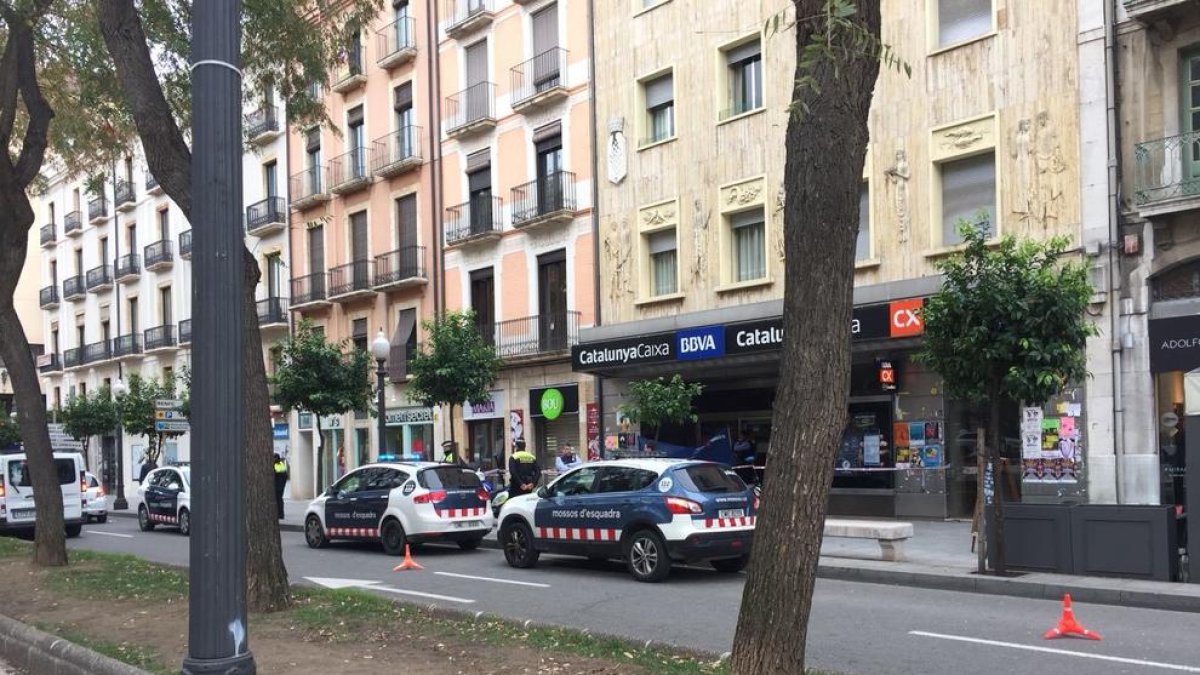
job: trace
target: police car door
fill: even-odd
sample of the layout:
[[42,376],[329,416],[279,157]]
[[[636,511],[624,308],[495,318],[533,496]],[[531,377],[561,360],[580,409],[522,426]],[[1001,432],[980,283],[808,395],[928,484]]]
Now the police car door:
[[183,486],[182,480],[177,471],[173,469],[164,469],[156,474],[152,487],[154,494],[152,505],[150,508],[151,512],[167,522],[176,522],[179,496]]
[[378,521],[371,522],[369,517],[360,520],[354,517],[360,495],[358,491],[364,487],[369,472],[373,472],[374,468],[358,469],[345,476],[331,487],[325,503],[325,526],[331,536],[357,536],[352,534],[358,528],[376,528]]
[[539,548],[567,553],[581,553],[585,550],[589,527],[596,527],[586,517],[581,506],[585,498],[596,490],[599,469],[591,467],[582,467],[566,474],[547,488],[549,493],[546,498],[539,500],[535,510],[535,538],[542,544]]
[[[364,470],[365,476],[362,484],[355,494],[356,498],[352,505],[357,515],[358,527],[369,527],[378,529],[381,521],[390,504],[390,497],[392,489],[403,484],[405,477],[401,472],[395,469],[380,467]],[[371,514],[372,518],[368,519],[364,514]]]
[[662,497],[643,491],[657,480],[659,473],[640,468],[617,466],[602,467],[598,482],[598,500],[592,503],[590,510],[606,529],[603,533],[601,552],[611,553],[611,549],[619,549],[621,536],[635,522],[662,524],[669,521],[669,517],[665,517],[664,509],[656,507],[662,503]]

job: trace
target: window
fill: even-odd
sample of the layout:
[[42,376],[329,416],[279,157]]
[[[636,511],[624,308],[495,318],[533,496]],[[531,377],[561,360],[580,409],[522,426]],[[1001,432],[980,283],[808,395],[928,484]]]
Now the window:
[[132,183],[133,177],[133,161],[132,157],[127,156],[124,160],[124,180]]
[[281,297],[281,293],[283,269],[282,257],[280,253],[271,253],[266,256],[266,264],[267,298],[277,298]]
[[49,265],[49,269],[51,285],[57,285],[58,279],[58,263],[54,260],[50,260]]
[[591,467],[586,467],[567,474],[553,485],[553,493],[557,496],[569,496],[590,494],[596,491],[596,486],[599,469]]
[[347,67],[349,76],[361,75],[362,71],[362,52],[361,35],[358,31],[354,31],[348,36],[347,43],[339,56],[339,60]]
[[[407,251],[418,245],[417,208],[417,197],[415,193],[395,199],[395,208],[397,228],[397,241],[399,249]],[[415,266],[418,262],[417,252],[414,250],[407,254],[412,258],[402,257],[402,265],[411,263]]]
[[470,285],[471,306],[475,313],[475,324],[485,341],[490,344],[494,343],[495,299],[495,289],[493,268],[489,267],[484,269],[471,272],[470,279]]
[[646,242],[649,256],[651,292],[652,296],[658,296],[672,294],[678,292],[678,277],[676,232],[674,228],[666,230],[659,230],[646,235]]
[[79,211],[81,207],[81,196],[79,188],[75,188],[72,195],[73,199],[73,211]]
[[599,478],[597,482],[596,491],[602,493],[631,492],[642,490],[654,483],[658,478],[658,472],[628,467],[609,466],[601,468]]
[[54,401],[54,408],[57,410],[61,410],[62,406],[61,387],[55,386],[53,391]]
[[996,183],[994,150],[983,154],[940,163],[942,239],[943,246],[952,246],[963,242],[957,228],[961,219],[975,224],[984,216],[989,224],[994,223],[996,200]]
[[127,250],[131,253],[137,252],[137,242],[136,223],[130,222],[126,227],[126,238]]
[[766,278],[766,251],[764,211],[760,208],[731,215],[729,220],[732,233],[732,268],[734,282],[745,282]]
[[414,134],[413,124],[414,120],[412,86],[412,82],[406,82],[394,88],[393,95],[394,122],[397,135],[396,155],[389,159],[396,160],[403,159],[415,155],[416,141]]
[[57,354],[59,351],[59,331],[57,327],[52,329],[51,336],[51,352]]
[[473,171],[467,174],[469,194],[469,234],[478,234],[494,230],[493,211],[492,186],[490,167],[490,163],[482,168]]
[[343,175],[343,179],[348,178],[359,178],[365,176],[365,158],[366,154],[364,128],[364,114],[362,105],[349,110],[348,117],[347,141],[351,154],[351,164],[348,171]]
[[56,223],[56,212],[55,205],[52,201],[48,206],[48,217],[50,225]]
[[139,323],[138,300],[136,297],[128,298],[128,322],[130,334],[137,334]]
[[172,305],[171,298],[171,286],[165,286],[159,289],[159,302],[162,320],[161,325],[168,325],[173,323]]
[[856,261],[862,261],[871,258],[870,209],[870,194],[869,185],[865,180],[860,189],[859,218],[856,246]]
[[101,265],[106,264],[109,259],[108,239],[106,237],[98,239],[98,247],[99,257]]
[[75,270],[77,275],[83,275],[84,271],[83,254],[82,249],[75,249],[74,253],[75,261]]
[[170,224],[169,209],[163,209],[158,212],[158,227],[159,241],[165,241],[170,239]]
[[729,108],[722,117],[723,119],[761,108],[763,104],[762,61],[760,40],[756,39],[725,51],[728,74],[729,96]]
[[86,397],[87,393],[87,384],[84,382],[79,382],[79,395],[82,397]]
[[262,169],[263,173],[264,190],[266,198],[272,198],[278,196],[278,190],[277,161],[272,161],[263,165]]
[[941,48],[963,42],[988,33],[992,30],[992,0],[934,0],[937,4],[937,47]]
[[351,261],[356,263],[366,261],[369,255],[367,211],[360,211],[352,214],[349,219],[351,240]]
[[413,45],[412,31],[409,20],[410,16],[409,4],[408,0],[394,0],[393,2],[395,25],[395,36],[394,52]]
[[306,138],[306,167],[308,175],[307,195],[318,194],[322,192],[322,185],[320,168],[322,161],[320,131],[320,127],[315,127],[307,131]]
[[356,348],[362,351],[368,351],[367,318],[352,319],[352,341]]
[[675,133],[673,85],[673,76],[670,72],[647,81],[643,82],[643,90],[647,115],[646,123],[648,133],[642,144],[644,145],[659,142],[673,137]]
[[106,320],[100,323],[101,333],[101,342],[107,343],[111,338],[111,331],[110,322]]

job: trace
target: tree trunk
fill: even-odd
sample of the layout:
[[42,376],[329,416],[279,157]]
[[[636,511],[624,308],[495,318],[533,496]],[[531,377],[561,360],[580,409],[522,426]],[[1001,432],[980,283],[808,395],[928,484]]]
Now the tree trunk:
[[[753,558],[743,595],[730,669],[739,675],[804,674],[806,635],[836,449],[846,419],[850,366],[850,329],[860,186],[868,136],[867,119],[879,64],[877,58],[860,56],[820,63],[806,73],[797,68],[797,76],[810,76],[820,89],[795,89],[793,98],[807,103],[807,114],[790,118],[786,136],[784,239],[786,255],[782,365],[773,413],[771,480],[767,481],[757,520]],[[856,22],[870,35],[879,36],[880,12],[878,0],[857,0]],[[823,16],[827,0],[794,0],[797,17]],[[804,21],[795,27],[797,56],[823,26]]]
[[990,522],[988,528],[988,556],[993,561],[993,572],[1003,576],[1006,572],[1006,553],[1004,531],[1004,519],[1003,508],[1005,479],[1002,459],[1004,442],[1000,432],[1001,400],[1000,388],[996,384],[989,393],[989,432],[990,462],[993,476],[994,496],[988,518]]

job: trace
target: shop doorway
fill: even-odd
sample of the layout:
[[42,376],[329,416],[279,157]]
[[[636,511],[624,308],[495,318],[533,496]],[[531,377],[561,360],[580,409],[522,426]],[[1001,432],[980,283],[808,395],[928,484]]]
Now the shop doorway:
[[891,396],[851,398],[849,402],[847,424],[835,460],[834,488],[881,489],[888,490],[894,488],[893,419],[894,404]]
[[486,458],[492,458],[498,467],[505,467],[505,428],[503,419],[498,418],[472,421],[468,422],[468,434],[469,442],[464,454],[466,461],[471,462],[481,461]]

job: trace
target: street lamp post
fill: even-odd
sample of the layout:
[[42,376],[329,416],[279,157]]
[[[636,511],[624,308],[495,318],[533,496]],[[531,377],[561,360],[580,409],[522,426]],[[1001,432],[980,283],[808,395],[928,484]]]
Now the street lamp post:
[[377,363],[377,415],[378,455],[384,455],[386,448],[386,403],[385,399],[386,389],[385,379],[387,374],[385,363],[389,355],[391,345],[381,328],[371,345],[371,351]]
[[115,429],[116,443],[116,497],[112,507],[113,511],[123,511],[129,508],[125,493],[123,443],[123,431],[121,419],[124,398],[128,392],[128,387],[122,379],[118,378],[112,386],[112,391],[116,405],[116,425]]

